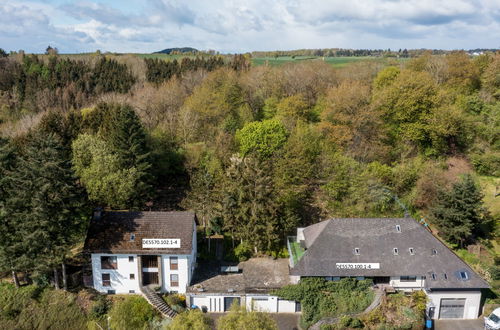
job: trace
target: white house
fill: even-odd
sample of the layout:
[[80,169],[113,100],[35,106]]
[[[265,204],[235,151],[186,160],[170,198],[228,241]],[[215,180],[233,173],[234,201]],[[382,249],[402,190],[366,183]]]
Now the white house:
[[289,238],[290,264],[290,274],[293,282],[297,282],[303,277],[324,277],[330,280],[337,280],[343,277],[371,278],[378,285],[397,290],[424,290],[429,297],[428,312],[431,317],[437,319],[451,318],[462,319],[476,319],[481,311],[481,289],[489,288],[489,284],[477,274],[462,260],[422,225],[410,218],[349,218],[347,219],[331,219],[297,230],[297,237]]
[[272,291],[291,283],[289,274],[288,259],[253,258],[234,266],[220,266],[216,263],[212,264],[208,263],[200,265],[192,285],[188,288],[187,295],[190,304],[209,312],[225,312],[229,310],[233,302],[237,301],[240,305],[246,306],[247,310],[277,313],[291,313],[300,312],[300,304],[293,301],[285,300],[272,295]]
[[84,249],[91,255],[92,275],[90,283],[97,291],[104,293],[139,293],[142,286],[159,286],[162,292],[172,292],[185,293],[191,281],[196,261],[197,244],[195,214],[191,212],[105,212],[95,216],[91,223]]

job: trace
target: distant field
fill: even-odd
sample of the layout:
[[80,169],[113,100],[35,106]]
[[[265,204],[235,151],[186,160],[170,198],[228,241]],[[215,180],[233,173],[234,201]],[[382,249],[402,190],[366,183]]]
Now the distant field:
[[387,59],[383,58],[366,56],[362,57],[331,57],[309,56],[298,56],[294,57],[288,56],[284,56],[280,57],[269,57],[253,58],[252,62],[254,66],[264,65],[279,66],[287,63],[317,60],[322,60],[330,64],[335,67],[343,67],[349,64],[354,62],[367,61],[384,61]]

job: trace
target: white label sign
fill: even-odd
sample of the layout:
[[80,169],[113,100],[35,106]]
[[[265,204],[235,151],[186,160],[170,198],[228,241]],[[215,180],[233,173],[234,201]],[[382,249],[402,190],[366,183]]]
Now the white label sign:
[[378,263],[336,263],[336,268],[339,269],[355,270],[358,269],[380,269],[380,264]]
[[163,238],[161,239],[142,239],[142,248],[180,248],[180,244],[181,240],[178,238]]

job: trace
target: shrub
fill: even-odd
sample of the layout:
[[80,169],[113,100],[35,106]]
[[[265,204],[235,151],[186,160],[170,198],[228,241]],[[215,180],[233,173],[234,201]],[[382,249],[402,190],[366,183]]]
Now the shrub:
[[100,294],[92,306],[91,310],[90,315],[93,319],[98,319],[102,317],[106,314],[107,314],[110,308],[111,304],[109,300],[104,296]]
[[212,320],[198,309],[194,309],[180,314],[173,319],[172,323],[167,326],[166,329],[171,330],[210,330],[212,325]]
[[500,153],[490,152],[489,153],[472,155],[471,160],[475,170],[480,174],[483,175],[496,176],[500,176]]
[[110,324],[114,329],[127,330],[146,329],[148,327],[148,323],[152,321],[156,318],[156,313],[146,300],[139,296],[130,296],[115,302],[109,313],[110,319]]
[[234,249],[234,253],[236,257],[240,262],[248,260],[252,255],[252,249],[250,245],[248,243],[244,242],[240,244]]
[[175,306],[176,305],[184,307],[186,306],[185,301],[186,303],[186,297],[180,294],[170,294],[165,297],[166,302],[171,306]]

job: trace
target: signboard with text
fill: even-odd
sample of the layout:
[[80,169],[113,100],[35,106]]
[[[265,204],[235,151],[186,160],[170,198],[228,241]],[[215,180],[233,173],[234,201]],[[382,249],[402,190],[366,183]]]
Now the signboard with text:
[[142,239],[142,248],[180,248],[180,244],[181,240],[178,238],[163,238],[159,239],[153,238],[145,238],[147,239]]
[[339,269],[353,270],[362,269],[380,269],[380,263],[336,263],[336,268]]

